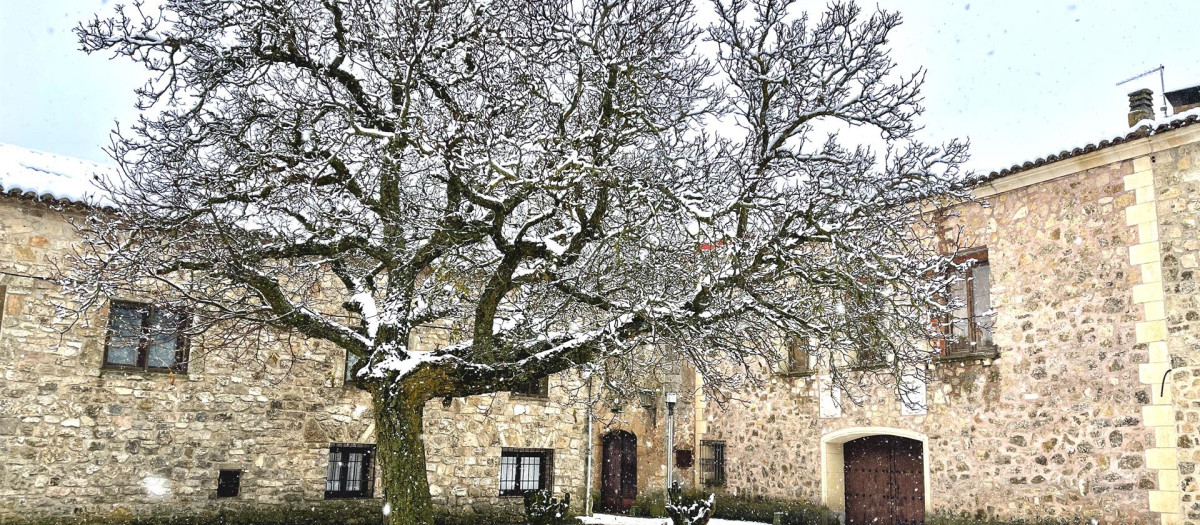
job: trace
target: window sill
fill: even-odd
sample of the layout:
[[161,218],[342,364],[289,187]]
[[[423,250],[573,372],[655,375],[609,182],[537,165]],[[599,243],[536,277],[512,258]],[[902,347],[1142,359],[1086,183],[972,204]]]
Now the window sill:
[[364,499],[377,499],[374,495],[370,494],[334,494],[326,493],[324,499],[327,500],[341,500]]
[[885,362],[881,362],[883,363],[878,363],[855,365],[849,367],[849,370],[857,372],[866,371],[871,371],[883,369],[888,368],[889,364]]
[[777,372],[777,375],[787,378],[807,378],[812,377],[816,375],[816,370],[793,371],[785,371]]
[[547,402],[551,399],[548,395],[544,396],[533,395],[512,393],[510,391],[510,400],[528,401],[543,402]]
[[968,353],[964,353],[945,356],[939,356],[934,358],[934,363],[950,363],[971,362],[990,361],[999,358],[999,352],[997,348],[987,348]]
[[112,374],[126,376],[138,375],[141,376],[159,377],[180,376],[187,377],[187,368],[178,368],[174,369],[168,368],[148,368],[105,364],[101,366],[100,371],[101,376]]

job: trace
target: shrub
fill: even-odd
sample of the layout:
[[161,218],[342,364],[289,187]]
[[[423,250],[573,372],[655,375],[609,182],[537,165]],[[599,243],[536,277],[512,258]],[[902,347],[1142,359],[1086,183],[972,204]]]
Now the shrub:
[[[716,493],[713,508],[712,518],[772,523],[776,512],[783,512],[782,525],[832,525],[838,523],[836,514],[823,506],[802,500],[797,500],[756,496],[738,496]],[[658,490],[640,494],[630,512],[630,516],[659,518],[667,517],[664,494]],[[682,497],[694,500],[708,498],[708,493],[693,489],[684,491]]]
[[554,498],[550,490],[546,489],[526,492],[524,496],[524,506],[527,525],[567,525],[569,517],[570,494],[566,493],[562,499]]
[[713,513],[714,495],[710,494],[704,498],[686,497],[682,488],[676,481],[668,491],[668,499],[665,509],[673,525],[707,525]]

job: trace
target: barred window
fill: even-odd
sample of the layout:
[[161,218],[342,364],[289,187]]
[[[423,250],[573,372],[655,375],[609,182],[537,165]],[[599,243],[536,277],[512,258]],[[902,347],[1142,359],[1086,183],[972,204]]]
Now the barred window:
[[184,331],[188,323],[188,315],[180,309],[158,307],[154,305],[121,301],[111,301],[108,330],[104,358],[104,368],[155,371],[186,371],[187,343]]
[[719,486],[724,485],[726,480],[725,465],[725,443],[722,441],[713,441],[705,440],[701,442],[701,456],[699,462],[699,466],[700,482],[706,486]]
[[373,462],[376,449],[375,445],[367,444],[357,444],[337,443],[330,446],[325,494],[325,499],[360,498],[368,498],[373,496]]
[[553,461],[553,450],[547,449],[524,449],[506,448],[502,450],[500,476],[500,495],[521,495],[528,491],[552,488]]

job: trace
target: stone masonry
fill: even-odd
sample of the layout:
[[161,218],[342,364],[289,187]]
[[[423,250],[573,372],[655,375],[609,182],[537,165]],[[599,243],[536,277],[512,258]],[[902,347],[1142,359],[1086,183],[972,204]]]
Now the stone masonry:
[[[926,414],[905,415],[886,385],[858,407],[845,399],[835,417],[820,417],[820,372],[811,376],[772,376],[766,390],[743,393],[726,406],[699,405],[698,439],[724,440],[727,448],[727,491],[820,501],[839,511],[842,500],[840,450],[830,436],[888,434],[918,438],[925,445],[927,510],[936,513],[1007,518],[1049,517],[1095,519],[1108,523],[1200,523],[1200,409],[1200,289],[1197,260],[1200,256],[1200,133],[1193,127],[1139,140],[1002,179],[979,192],[984,202],[957,207],[945,227],[963,229],[963,248],[986,248],[991,269],[991,304],[996,313],[997,357],[931,361]],[[1164,375],[1174,366],[1174,379],[1164,384]]]
[[[79,514],[110,515],[168,511],[178,513],[223,506],[300,504],[323,499],[329,444],[375,442],[370,395],[344,381],[345,352],[327,343],[283,338],[263,362],[248,361],[193,340],[186,374],[136,373],[102,368],[107,311],[73,324],[54,309],[65,300],[57,283],[51,281],[54,263],[77,242],[68,218],[79,218],[79,209],[61,211],[41,203],[14,197],[0,197],[0,284],[3,288],[3,314],[0,318],[0,458],[0,519]],[[498,497],[500,453],[503,447],[554,449],[554,490],[573,493],[578,505],[584,500],[587,408],[572,393],[582,386],[578,378],[564,373],[551,378],[549,399],[519,398],[506,393],[430,402],[426,409],[426,443],[434,502],[463,511],[520,507],[520,498]],[[640,407],[614,418],[608,411],[595,427],[594,449],[599,463],[600,435],[613,425],[635,426],[647,449],[638,485],[649,487],[662,481],[662,408],[658,426],[641,425],[647,410]],[[216,500],[217,472],[221,469],[242,469],[240,496],[229,500]],[[444,344],[445,334],[431,329],[416,343],[430,347]]]

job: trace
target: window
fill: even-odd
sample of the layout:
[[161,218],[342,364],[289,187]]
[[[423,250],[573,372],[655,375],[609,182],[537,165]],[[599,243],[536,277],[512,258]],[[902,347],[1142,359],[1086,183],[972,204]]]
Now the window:
[[239,494],[241,470],[220,470],[218,477],[217,497],[222,498],[226,498],[235,497]]
[[528,491],[535,490],[547,489],[552,487],[553,464],[553,450],[545,449],[507,449],[502,449],[500,479],[500,496],[521,495]]
[[699,466],[700,482],[706,486],[720,486],[725,484],[726,477],[725,472],[725,443],[722,441],[710,441],[706,440],[701,442],[701,456],[699,462]]
[[953,298],[961,305],[943,324],[943,329],[946,334],[944,345],[944,356],[951,357],[994,354],[995,350],[993,339],[994,316],[990,304],[990,267],[988,263],[986,251],[980,251],[961,257],[959,261],[972,263],[966,271],[965,279],[954,284],[950,291]]
[[147,304],[111,300],[104,364],[106,368],[158,371],[185,371],[187,343],[184,331],[189,320],[183,310],[157,307]]
[[534,380],[514,385],[510,391],[513,395],[520,397],[535,398],[549,398],[549,385],[548,376],[544,376]]
[[787,357],[785,373],[793,375],[808,375],[814,373],[817,367],[817,356],[815,352],[816,345],[813,340],[806,341],[797,337],[788,337],[786,340],[786,347]]
[[346,355],[344,375],[344,384],[361,387],[362,385],[361,381],[354,375],[354,370],[361,358],[357,355],[347,351]]
[[330,446],[325,494],[325,499],[358,498],[368,498],[373,496],[373,463],[376,447],[370,444],[354,444],[338,443]]

